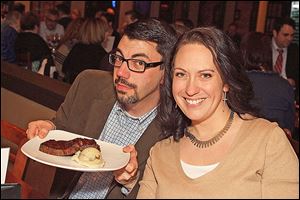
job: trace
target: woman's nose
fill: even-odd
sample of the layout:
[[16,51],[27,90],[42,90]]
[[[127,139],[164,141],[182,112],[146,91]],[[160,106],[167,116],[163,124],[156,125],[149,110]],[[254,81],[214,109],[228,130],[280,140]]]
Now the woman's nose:
[[199,88],[197,84],[196,84],[194,80],[189,80],[186,86],[186,94],[190,96],[192,96],[198,93],[199,92]]

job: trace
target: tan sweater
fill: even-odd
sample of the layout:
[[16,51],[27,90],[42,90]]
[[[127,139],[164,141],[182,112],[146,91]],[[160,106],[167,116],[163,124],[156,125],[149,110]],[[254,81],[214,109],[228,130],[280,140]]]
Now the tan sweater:
[[276,123],[271,123],[263,119],[255,119],[253,120],[244,120],[242,125],[230,151],[226,156],[214,170],[196,179],[191,179],[185,175],[180,163],[179,150],[179,144],[171,138],[166,139],[156,144],[151,150],[147,163],[142,181],[140,181],[140,189],[137,198],[295,198],[299,199],[299,161],[283,130],[279,128]]

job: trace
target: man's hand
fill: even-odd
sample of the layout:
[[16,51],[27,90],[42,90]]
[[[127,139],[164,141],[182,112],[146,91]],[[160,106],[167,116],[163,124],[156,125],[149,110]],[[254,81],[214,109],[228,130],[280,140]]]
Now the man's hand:
[[133,145],[129,145],[123,148],[123,152],[128,153],[130,153],[130,159],[127,165],[121,169],[114,171],[113,173],[117,182],[123,185],[129,184],[133,182],[134,182],[137,177],[138,168],[137,153],[137,152],[134,146]]
[[46,136],[50,130],[54,130],[55,129],[55,125],[50,121],[46,120],[36,120],[38,121],[33,121],[28,124],[28,129],[26,130],[27,138],[31,139],[35,137],[37,135],[41,138],[47,137]]

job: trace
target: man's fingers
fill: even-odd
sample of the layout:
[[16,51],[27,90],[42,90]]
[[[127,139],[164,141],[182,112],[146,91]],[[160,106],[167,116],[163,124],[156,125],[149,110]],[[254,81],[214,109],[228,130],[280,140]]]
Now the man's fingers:
[[44,137],[45,139],[45,137],[48,133],[49,131],[47,129],[43,128],[38,132],[38,136],[43,139]]

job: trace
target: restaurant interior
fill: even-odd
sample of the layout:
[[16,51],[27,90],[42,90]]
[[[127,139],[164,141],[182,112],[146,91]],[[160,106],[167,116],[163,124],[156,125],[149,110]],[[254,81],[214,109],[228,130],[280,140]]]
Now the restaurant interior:
[[[36,161],[29,158],[22,153],[21,148],[28,140],[25,132],[30,121],[41,119],[51,119],[63,101],[72,83],[64,80],[59,74],[54,66],[50,66],[48,74],[44,72],[40,73],[32,71],[32,58],[30,54],[23,55],[17,55],[20,59],[18,63],[10,63],[1,59],[1,148],[10,148],[5,183],[1,183],[1,198],[49,198],[51,187],[58,182],[63,180],[54,180],[54,176],[57,170],[56,167],[47,165]],[[99,10],[111,13],[114,18],[114,23],[111,27],[116,30],[121,30],[126,18],[125,16],[127,11],[136,10],[143,15],[144,18],[151,17],[162,19],[170,24],[174,23],[177,19],[188,19],[192,22],[193,27],[204,26],[214,26],[225,31],[229,26],[233,22],[238,25],[238,34],[242,37],[251,31],[262,32],[271,36],[273,23],[276,19],[287,15],[296,21],[296,30],[294,38],[294,42],[299,44],[299,1],[1,1],[1,17],[11,9],[15,4],[22,3],[25,8],[25,12],[32,12],[38,16],[41,22],[45,19],[45,14],[47,9],[55,8],[58,4],[65,4],[69,9],[70,13],[74,10],[78,11],[82,17],[90,17],[95,15]],[[290,140],[297,154],[299,153],[299,132]],[[299,130],[299,101],[296,104],[296,116],[295,127]],[[2,196],[2,191],[9,191],[10,186],[14,187],[13,194],[7,192],[7,196]],[[52,56],[54,55],[57,46],[51,48]],[[3,166],[1,160],[1,179]],[[2,30],[2,18],[1,20],[1,32]],[[16,190],[15,184],[19,186]],[[113,47],[109,47],[109,51]]]

